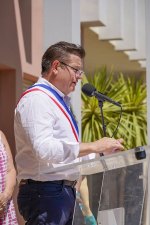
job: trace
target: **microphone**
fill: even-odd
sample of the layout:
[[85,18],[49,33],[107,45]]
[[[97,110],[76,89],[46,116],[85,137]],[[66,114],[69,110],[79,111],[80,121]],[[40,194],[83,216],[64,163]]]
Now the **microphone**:
[[111,103],[117,106],[121,107],[121,104],[120,103],[113,100],[102,93],[97,91],[95,87],[92,85],[88,83],[87,83],[83,85],[82,88],[82,92],[88,96],[91,97],[95,96],[98,100],[106,101]]

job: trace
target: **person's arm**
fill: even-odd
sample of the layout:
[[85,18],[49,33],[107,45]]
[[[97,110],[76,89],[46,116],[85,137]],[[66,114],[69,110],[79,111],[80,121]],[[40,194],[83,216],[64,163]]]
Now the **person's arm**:
[[123,139],[119,139],[117,140],[113,138],[104,137],[99,140],[93,142],[85,143],[80,143],[80,149],[78,157],[81,157],[87,155],[91,153],[97,153],[110,154],[114,152],[123,150],[124,148],[122,144],[120,143],[123,143]]
[[80,208],[84,217],[84,223],[88,225],[89,224],[96,225],[97,223],[95,218],[90,208],[89,197],[89,193],[87,181],[87,177],[85,175],[84,178],[83,176],[81,180],[80,178],[80,181],[77,187],[77,200],[79,203]]
[[[45,94],[40,92],[40,93],[32,94],[32,98],[27,95],[18,106],[16,110],[15,117],[15,132],[16,140],[20,141],[20,123],[26,138],[27,142],[32,145],[32,149],[38,159],[42,164],[49,163],[53,163],[53,164],[62,162],[65,163],[70,163],[78,157],[86,156],[91,153],[102,153],[107,154],[117,150],[122,150],[123,148],[119,141],[112,138],[103,138],[97,141],[88,143],[78,143],[73,137],[72,131],[70,125],[67,121],[62,113],[58,109],[57,105]],[[54,134],[55,131],[54,128],[57,123],[57,132],[63,138],[57,138]],[[64,132],[68,133],[67,134],[68,138],[64,138]],[[58,126],[57,119],[61,121]]]
[[1,193],[0,194],[0,208],[1,208],[5,209],[7,202],[11,199],[14,189],[16,182],[16,171],[14,167],[13,160],[10,148],[6,138],[4,134],[1,131],[1,134],[2,142],[6,151],[7,157],[8,158],[7,163],[7,169],[6,182],[4,191]]
[[89,198],[89,192],[87,183],[87,179],[88,178],[84,177],[81,183],[79,191],[80,193],[80,195],[82,202],[83,207],[82,210],[84,216],[91,216],[92,214],[91,209],[90,211]]

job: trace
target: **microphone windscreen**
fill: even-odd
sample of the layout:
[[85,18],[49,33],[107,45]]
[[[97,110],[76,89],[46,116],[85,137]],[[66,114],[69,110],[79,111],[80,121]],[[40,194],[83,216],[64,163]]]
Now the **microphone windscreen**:
[[96,91],[96,88],[92,85],[88,83],[87,83],[83,85],[82,88],[82,92],[87,95],[91,97],[93,96],[93,92]]

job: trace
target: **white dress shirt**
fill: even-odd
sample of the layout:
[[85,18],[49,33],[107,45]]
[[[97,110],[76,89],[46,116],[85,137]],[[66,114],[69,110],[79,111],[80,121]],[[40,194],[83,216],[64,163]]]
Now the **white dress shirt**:
[[[68,120],[59,108],[49,96],[48,97],[49,91],[42,89],[48,94],[46,94],[41,91],[33,91],[24,95],[20,100],[16,108],[15,113],[14,127],[16,144],[16,162],[18,174],[18,182],[22,179],[30,179],[42,181],[57,180],[67,179],[68,180],[74,180],[78,178],[79,174],[76,169],[69,169],[65,171],[54,172],[54,168],[60,166],[70,163],[76,162],[81,159],[77,158],[79,152],[79,142],[75,138],[70,124]],[[63,98],[67,105],[69,104],[69,98],[62,93],[46,80],[44,78],[40,78],[37,83],[46,84],[52,88]]]

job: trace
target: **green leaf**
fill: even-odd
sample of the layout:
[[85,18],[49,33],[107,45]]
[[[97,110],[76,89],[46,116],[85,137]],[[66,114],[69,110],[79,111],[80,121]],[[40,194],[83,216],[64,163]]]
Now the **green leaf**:
[[[134,147],[147,144],[147,129],[146,114],[147,116],[146,108],[146,85],[142,79],[138,79],[134,76],[124,76],[123,73],[116,74],[115,75],[113,71],[107,72],[107,68],[105,66],[99,70],[94,73],[96,74],[84,76],[82,81],[82,85],[89,82],[95,86],[97,90],[103,93],[109,97],[121,103],[122,107],[122,116],[118,130],[116,134],[115,133],[115,138],[123,137],[125,147],[128,149],[134,148]],[[101,116],[100,109],[98,104],[98,100],[94,97],[89,97],[81,93],[82,101],[82,141],[87,142],[94,141],[102,137],[103,137],[103,133]],[[120,112],[120,108],[114,105],[104,101],[103,106],[104,120],[106,126],[107,136],[111,137],[115,130],[119,120]]]

